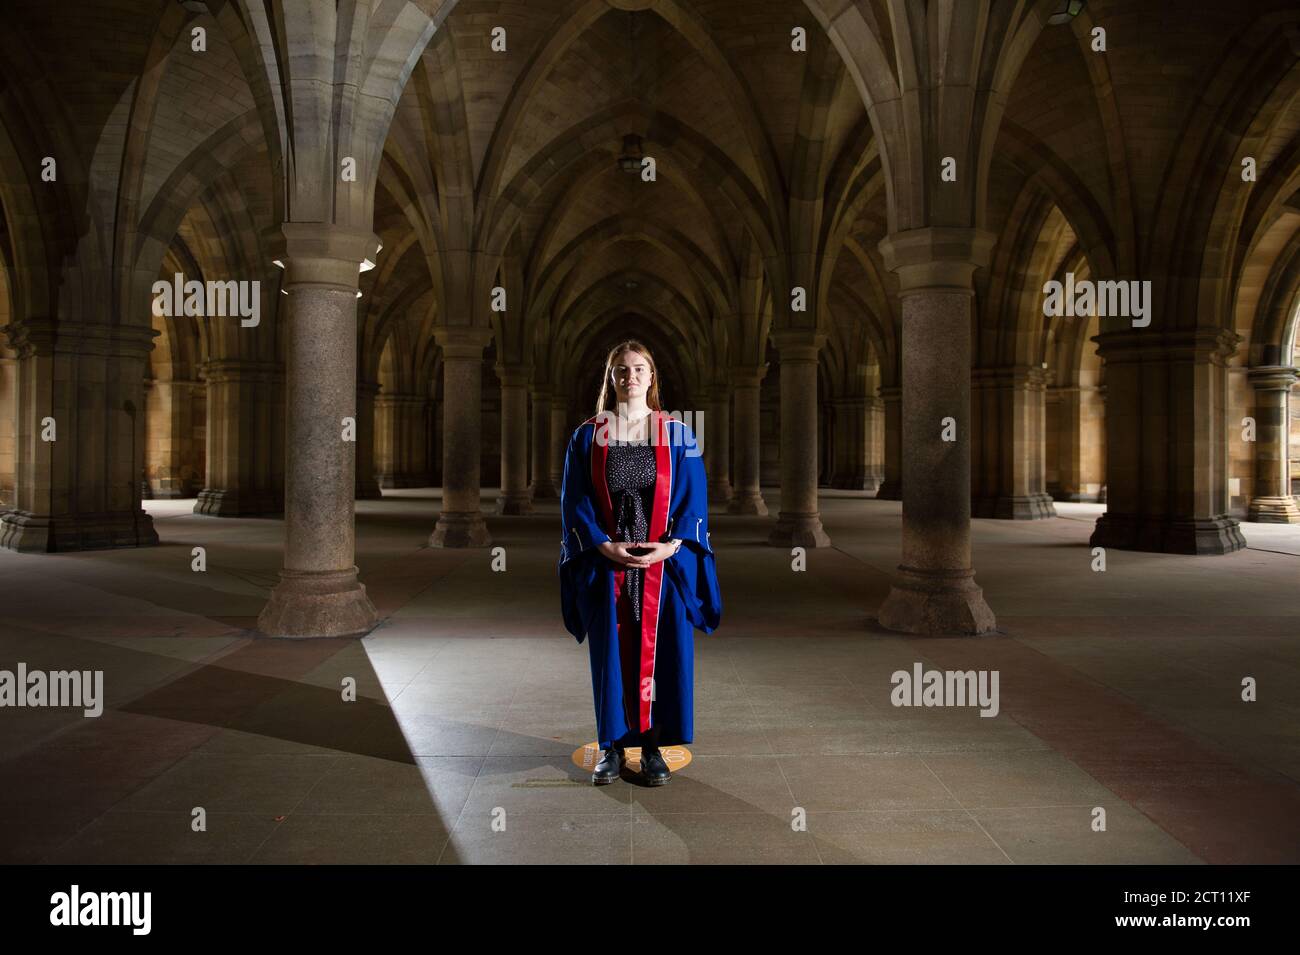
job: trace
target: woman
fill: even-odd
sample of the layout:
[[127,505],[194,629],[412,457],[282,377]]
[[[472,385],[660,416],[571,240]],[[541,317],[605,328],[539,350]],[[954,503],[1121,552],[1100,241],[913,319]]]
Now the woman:
[[649,350],[636,341],[618,344],[608,355],[596,415],[577,427],[568,444],[561,495],[563,534],[560,571],[562,610],[566,627],[580,643],[587,635],[601,759],[591,777],[596,786],[615,781],[625,764],[625,747],[640,745],[642,773],[651,786],[667,783],[671,775],[658,747],[693,741],[693,628],[710,633],[720,624],[721,599],[708,529],[706,477],[695,436],[684,423],[661,412],[655,364]]

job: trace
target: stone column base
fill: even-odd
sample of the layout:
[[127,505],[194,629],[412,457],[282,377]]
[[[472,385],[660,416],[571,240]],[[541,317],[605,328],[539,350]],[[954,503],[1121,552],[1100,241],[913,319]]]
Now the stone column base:
[[239,491],[219,489],[203,489],[199,493],[192,513],[203,515],[221,517],[274,516],[283,514],[283,503],[275,501],[267,494],[242,495]]
[[318,572],[280,571],[280,581],[272,591],[269,601],[258,617],[257,629],[267,636],[300,638],[335,637],[364,634],[372,630],[378,621],[378,613],[366,592],[365,586],[357,578],[357,566],[344,571]]
[[994,499],[991,516],[996,519],[1023,520],[1036,520],[1053,518],[1057,516],[1051,497],[1047,494],[1041,492],[1027,495],[1005,496]]
[[1246,543],[1236,520],[1229,518],[1194,520],[1148,519],[1133,516],[1115,515],[1108,511],[1099,518],[1090,539],[1089,545],[1150,552],[1205,555],[1223,555],[1244,548]]
[[34,514],[18,509],[9,509],[0,516],[0,548],[25,553],[48,553],[158,545],[159,540],[151,516],[142,510],[133,517],[130,513],[84,514],[55,517]]
[[377,481],[381,489],[419,488],[437,486],[429,474],[404,474],[381,474],[377,476]]
[[1072,503],[1099,503],[1102,499],[1101,492],[1091,493],[1058,490],[1051,493],[1053,501]]
[[527,492],[516,494],[500,494],[496,501],[496,513],[500,515],[528,515],[534,513],[533,501]]
[[729,480],[725,480],[709,483],[707,492],[709,502],[724,505],[730,501],[733,495],[733,490]]
[[1256,497],[1251,500],[1249,507],[1248,522],[1273,523],[1291,524],[1300,523],[1300,509],[1297,505],[1295,499],[1289,496],[1279,497]]
[[902,500],[901,491],[901,482],[886,480],[879,487],[876,495],[876,499],[881,500]]
[[481,512],[449,512],[445,511],[440,514],[428,543],[430,547],[485,547],[490,545],[491,537]]
[[769,536],[768,544],[776,546],[787,547],[831,547],[831,542],[821,523],[819,514],[789,514],[781,512],[775,527]]
[[740,492],[733,495],[727,506],[728,513],[750,515],[767,516],[769,512],[760,491]]
[[928,572],[900,566],[898,575],[892,583],[890,592],[880,609],[877,620],[881,626],[893,631],[926,635],[976,635],[995,631],[996,619],[982,596],[982,589],[973,583],[974,571]]
[[378,500],[383,498],[379,483],[373,479],[363,485],[359,483],[355,486],[354,495],[354,500]]
[[548,480],[533,483],[530,488],[531,497],[533,501],[548,500],[558,500],[559,495],[554,485]]
[[176,500],[193,498],[197,496],[198,488],[190,486],[176,486],[169,484],[153,487],[146,482],[141,489],[141,500]]
[[163,488],[155,489],[151,487],[146,487],[141,489],[140,500],[173,500],[182,499],[190,496],[177,489],[169,488]]

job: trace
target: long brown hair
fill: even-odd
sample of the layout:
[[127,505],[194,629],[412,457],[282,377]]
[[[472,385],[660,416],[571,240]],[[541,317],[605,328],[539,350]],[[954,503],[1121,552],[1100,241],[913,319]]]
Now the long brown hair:
[[626,351],[635,351],[644,356],[652,374],[651,384],[646,394],[647,407],[655,411],[661,411],[659,392],[659,377],[653,356],[645,345],[635,340],[628,340],[615,345],[607,356],[602,383],[597,402],[596,413],[608,410],[614,410],[613,406],[616,402],[616,393],[611,384],[611,374],[615,361]]

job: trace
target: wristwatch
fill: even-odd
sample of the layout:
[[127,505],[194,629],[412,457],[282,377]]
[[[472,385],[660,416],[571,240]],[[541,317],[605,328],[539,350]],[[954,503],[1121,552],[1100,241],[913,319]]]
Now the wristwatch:
[[683,544],[683,540],[674,538],[668,542],[674,545],[674,549],[672,553],[674,556],[679,552]]

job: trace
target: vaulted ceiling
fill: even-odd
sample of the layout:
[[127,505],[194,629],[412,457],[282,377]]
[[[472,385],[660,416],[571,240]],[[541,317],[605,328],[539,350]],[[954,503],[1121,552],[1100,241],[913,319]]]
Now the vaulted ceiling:
[[[588,360],[588,343],[638,323],[666,348],[687,387],[706,387],[727,364],[763,362],[780,271],[814,277],[818,327],[830,342],[825,366],[838,390],[866,364],[881,364],[887,381],[897,361],[895,285],[876,246],[890,228],[889,172],[863,100],[861,64],[851,69],[820,23],[826,8],[854,5],[879,38],[884,72],[914,46],[890,35],[909,6],[898,0],[479,0],[421,0],[415,5],[438,24],[405,83],[385,142],[374,197],[374,228],[385,244],[378,268],[362,277],[360,340],[371,370],[400,327],[405,347],[385,364],[414,383],[431,380],[436,356],[430,329],[472,307],[450,289],[466,257],[480,257],[509,296],[510,311],[493,317],[496,359],[557,376]],[[268,268],[282,211],[262,87],[250,79],[250,51],[237,28],[244,4],[227,0],[68,0],[7,10],[1,74],[0,198],[5,206],[6,269],[18,275],[40,263],[21,261],[31,222],[58,219],[69,236],[47,264],[51,286],[75,272],[78,304],[56,303],[63,315],[91,312],[115,294],[124,313],[136,305],[97,270],[68,264],[92,247],[99,263],[137,262],[144,273],[178,261],[212,273]],[[1084,28],[1043,28],[1025,55],[1001,115],[988,184],[985,226],[1015,250],[1001,279],[984,274],[980,294],[1003,293],[1081,256],[1100,274],[1131,274],[1150,265],[1152,247],[1174,249],[1181,203],[1199,194],[1170,175],[1214,167],[1215,136],[1237,122],[1275,181],[1242,237],[1214,238],[1260,298],[1276,257],[1287,255],[1298,224],[1296,138],[1300,125],[1293,75],[1264,72],[1296,27],[1287,3],[1252,0],[1250,17],[1208,0],[1182,18],[1163,5],[1091,0],[1085,16],[1111,31],[1108,52],[1092,54]],[[274,329],[259,338],[205,328],[198,352],[274,360],[281,351]],[[17,185],[47,154],[61,158],[60,191],[40,193],[29,210]],[[990,323],[990,353],[1021,354],[1025,329],[1003,317]],[[653,183],[618,163],[629,134],[656,163]],[[38,282],[11,282],[20,311],[42,313]],[[397,17],[405,0],[381,0],[374,15]],[[207,30],[206,50],[194,56],[189,43],[195,26]],[[807,49],[792,50],[792,34],[801,29]],[[285,2],[285,18],[309,8]]]

